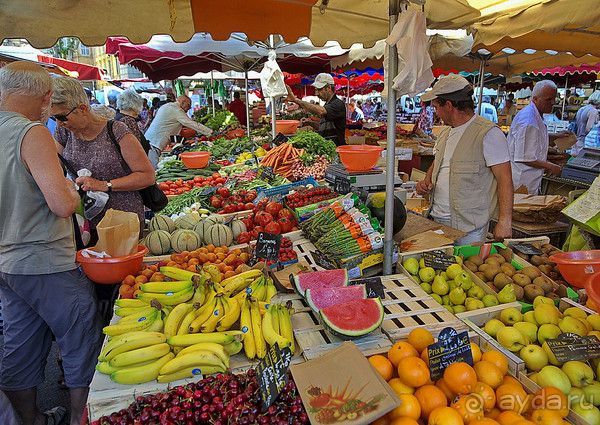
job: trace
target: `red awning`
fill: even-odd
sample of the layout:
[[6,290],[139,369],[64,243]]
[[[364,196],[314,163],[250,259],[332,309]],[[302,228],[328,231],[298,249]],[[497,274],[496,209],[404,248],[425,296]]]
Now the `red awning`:
[[600,63],[595,65],[566,66],[558,67],[546,68],[532,72],[532,74],[537,75],[556,75],[560,76],[580,74],[600,74]]
[[100,68],[93,66],[77,62],[42,55],[38,55],[38,61],[46,63],[53,64],[70,72],[77,73],[77,79],[82,80],[103,80],[103,72]]

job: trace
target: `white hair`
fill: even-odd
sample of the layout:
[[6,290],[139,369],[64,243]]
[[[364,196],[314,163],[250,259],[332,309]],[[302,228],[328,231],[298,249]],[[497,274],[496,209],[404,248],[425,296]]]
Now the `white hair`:
[[532,93],[532,98],[535,97],[539,96],[546,88],[551,89],[555,91],[557,90],[557,86],[556,85],[553,81],[549,80],[542,80],[537,82],[534,86]]
[[33,68],[25,69],[16,67],[6,66],[0,69],[0,96],[4,96],[12,94],[17,95],[37,97],[42,97],[52,90],[52,82],[49,73],[41,67],[39,69]]
[[116,114],[115,110],[107,106],[99,104],[93,104],[95,105],[91,105],[91,110],[97,115],[107,120],[112,120],[114,119]]
[[89,99],[81,83],[76,79],[69,77],[59,77],[61,76],[53,78],[52,82],[53,84],[52,105],[63,105],[68,108],[74,108],[80,105],[85,105],[89,107]]
[[130,110],[135,112],[139,114],[143,107],[143,97],[139,95],[136,91],[132,89],[128,89],[120,93],[117,99],[117,108],[122,111]]
[[600,105],[600,90],[597,90],[593,92],[588,99],[588,103],[596,106]]

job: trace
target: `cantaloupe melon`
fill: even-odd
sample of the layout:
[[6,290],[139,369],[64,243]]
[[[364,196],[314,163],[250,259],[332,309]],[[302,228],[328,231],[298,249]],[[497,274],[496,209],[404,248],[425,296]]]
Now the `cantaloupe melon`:
[[204,239],[207,244],[212,244],[216,246],[228,246],[232,244],[233,240],[233,234],[231,229],[227,226],[221,223],[217,223],[210,226],[204,235]]
[[166,232],[172,233],[176,228],[174,221],[170,217],[163,215],[155,215],[150,221],[148,227],[150,231],[161,230],[168,231]]
[[196,249],[200,247],[201,243],[200,238],[197,233],[192,230],[186,229],[179,229],[174,232],[171,236],[171,246],[174,251],[178,252],[187,251],[191,251]]
[[222,217],[218,215],[212,215],[205,218],[200,221],[195,225],[193,229],[200,237],[202,241],[208,244],[206,237],[209,228],[215,224],[223,223]]
[[189,213],[176,219],[174,223],[177,229],[184,230],[192,230],[194,227],[199,221],[199,215]]
[[233,238],[236,240],[240,233],[247,231],[246,226],[242,220],[238,219],[233,219],[229,225],[233,234]]
[[151,232],[146,236],[145,240],[145,244],[149,251],[153,255],[163,255],[169,253],[171,249],[171,234],[164,230],[156,230]]

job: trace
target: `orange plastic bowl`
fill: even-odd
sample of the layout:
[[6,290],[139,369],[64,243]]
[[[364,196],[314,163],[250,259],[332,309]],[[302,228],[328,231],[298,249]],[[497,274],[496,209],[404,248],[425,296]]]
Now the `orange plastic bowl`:
[[595,306],[600,306],[600,273],[596,273],[590,277],[587,281],[585,285],[585,289],[588,296]]
[[281,133],[285,135],[295,134],[299,126],[300,122],[301,121],[295,120],[277,120],[275,125],[277,133]]
[[137,252],[124,257],[102,258],[85,258],[79,250],[76,255],[76,260],[81,266],[84,272],[90,280],[96,283],[109,285],[119,283],[128,275],[135,275],[141,268],[144,256],[150,251],[144,245],[138,245]]
[[382,152],[383,148],[378,146],[364,145],[348,145],[336,147],[341,161],[348,171],[354,172],[371,170],[376,164]]
[[180,154],[180,159],[188,169],[194,169],[203,168],[207,166],[211,156],[210,152],[204,151],[198,151],[196,152],[184,152]]
[[591,250],[587,251],[578,251],[557,253],[549,257],[549,260],[557,264],[558,269],[564,279],[574,287],[584,288],[586,282],[591,276],[600,272],[600,250]]
[[180,132],[179,135],[187,139],[194,138],[196,134],[196,131],[192,129],[185,127],[183,127]]

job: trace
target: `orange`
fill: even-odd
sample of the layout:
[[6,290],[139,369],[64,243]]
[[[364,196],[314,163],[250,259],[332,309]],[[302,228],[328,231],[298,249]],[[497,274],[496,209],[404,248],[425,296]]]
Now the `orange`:
[[497,420],[497,419],[501,412],[497,407],[495,407],[486,413],[486,417],[492,419]]
[[393,366],[391,362],[384,356],[380,355],[375,355],[368,358],[371,364],[383,378],[387,381],[391,379],[393,375]]
[[411,387],[406,385],[398,378],[394,378],[387,382],[397,395],[404,394],[414,394],[415,390],[415,389]]
[[456,395],[448,386],[446,382],[445,382],[443,378],[440,378],[435,384],[438,388],[442,390],[446,396],[448,400],[453,400],[456,396]]
[[409,333],[407,341],[420,353],[430,345],[435,342],[433,335],[427,330],[423,328],[415,328]]
[[502,384],[496,390],[496,402],[499,409],[504,411],[509,410],[519,413],[526,411],[529,402],[528,399],[527,394],[523,388],[515,385],[507,384]]
[[119,287],[119,294],[121,298],[126,298],[124,299],[130,298],[128,299],[133,298],[134,291],[134,287],[124,284]]
[[479,396],[483,402],[484,407],[484,411],[489,412],[495,407],[496,403],[496,396],[493,388],[487,384],[481,382],[477,382],[477,383],[472,394]]
[[543,409],[555,411],[559,413],[563,418],[567,416],[569,411],[569,406],[567,396],[562,391],[555,387],[546,387],[539,390],[534,396],[532,400],[532,407],[534,410]]
[[411,418],[407,417],[400,417],[389,422],[389,425],[419,425],[419,423],[415,420]]
[[401,359],[408,357],[417,357],[419,354],[413,346],[407,342],[403,341],[399,341],[394,344],[388,351],[387,356],[394,366],[397,367]]
[[562,425],[563,421],[563,416],[559,411],[547,409],[539,409],[534,411],[531,415],[531,421],[537,424],[544,425]]
[[479,396],[471,394],[461,396],[450,406],[453,408],[460,414],[466,425],[473,421],[484,417],[484,410],[483,400]]
[[496,419],[496,421],[500,423],[502,425],[511,425],[516,422],[524,419],[523,416],[522,416],[517,413],[513,411],[505,411],[500,413],[500,414]]
[[482,357],[482,353],[481,350],[478,345],[472,342],[470,344],[471,348],[472,358],[473,358],[473,362],[476,363],[480,361]]
[[450,407],[440,407],[431,412],[428,421],[428,425],[464,425],[464,422],[460,414],[454,409]]
[[426,385],[421,387],[416,390],[414,395],[418,400],[420,404],[421,408],[421,416],[423,419],[427,419],[433,410],[437,408],[447,406],[448,402],[445,394],[440,389],[433,385]]
[[494,364],[486,360],[482,360],[474,365],[474,369],[480,382],[483,382],[495,389],[500,385],[503,379],[504,375],[500,369]]
[[399,361],[397,372],[398,370],[398,376],[403,383],[411,387],[419,387],[428,383],[430,376],[430,372],[426,363],[418,357],[407,357]]
[[518,387],[520,387],[522,386],[520,382],[515,378],[513,376],[507,375],[503,378],[503,380],[501,384],[502,385],[508,384],[509,385],[514,385]]
[[450,365],[445,369],[443,377],[446,383],[450,389],[457,394],[467,394],[473,391],[478,380],[475,370],[468,364],[464,362],[458,362]]
[[384,416],[371,423],[370,425],[389,425],[390,423],[389,418],[388,420],[387,416],[388,415]]
[[421,353],[420,357],[428,366],[429,364],[428,350],[424,349]]
[[418,399],[414,395],[410,394],[399,394],[400,401],[400,405],[393,410],[390,414],[390,418],[394,419],[402,417],[408,417],[415,420],[419,419],[421,412],[421,408]]
[[469,425],[499,425],[499,423],[493,419],[489,418],[484,418],[480,419],[470,422]]
[[505,355],[498,351],[493,350],[491,351],[487,351],[482,354],[481,360],[488,361],[496,365],[501,371],[502,375],[506,375],[508,371],[508,361]]
[[512,425],[535,425],[535,423],[529,420],[525,419],[522,419],[512,423]]

